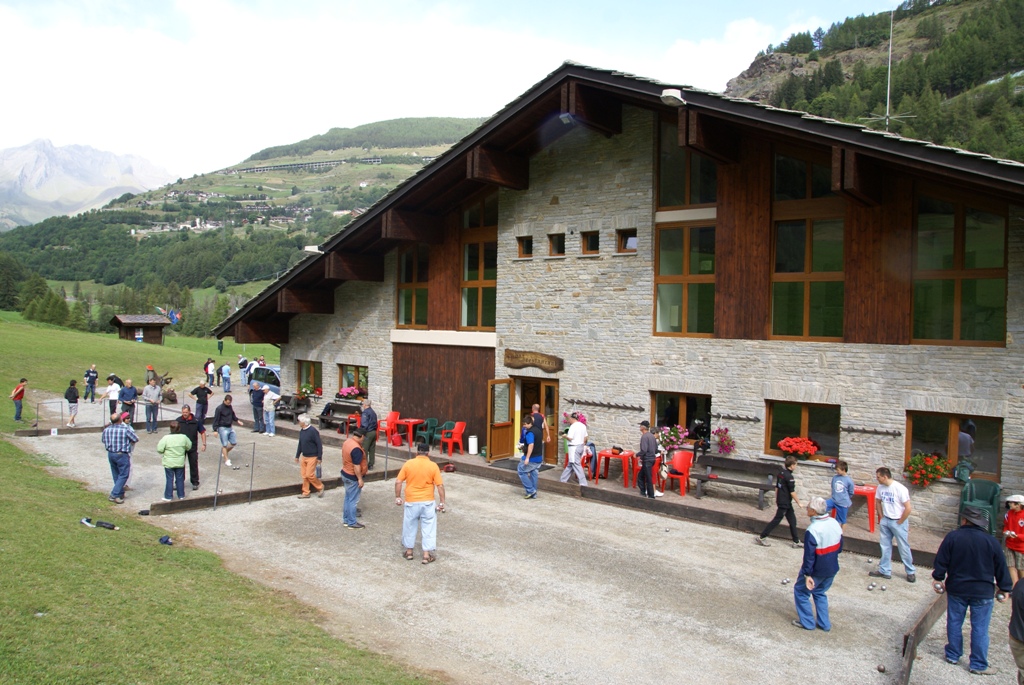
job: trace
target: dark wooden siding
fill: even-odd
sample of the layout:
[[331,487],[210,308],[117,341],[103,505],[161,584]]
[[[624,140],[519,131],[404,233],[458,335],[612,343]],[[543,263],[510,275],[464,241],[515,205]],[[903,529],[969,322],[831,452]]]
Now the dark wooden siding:
[[[143,342],[149,344],[163,345],[163,326],[143,326]],[[135,331],[137,326],[131,326],[123,326],[119,327],[119,336],[121,339],[135,341]]]
[[461,318],[461,261],[460,212],[452,212],[444,218],[444,243],[431,246],[430,254],[428,328],[432,330],[458,330]]
[[[424,419],[434,417],[441,421],[465,421],[467,425],[465,436],[478,435],[481,447],[486,441],[487,381],[494,379],[495,351],[491,348],[475,348],[427,345],[393,344],[393,396],[392,409],[400,412],[402,416]],[[464,439],[464,445],[468,450],[468,442]]]
[[742,157],[739,163],[718,166],[718,195],[716,229],[716,280],[715,337],[737,339],[766,339],[770,314],[771,238],[771,146],[766,140],[744,137],[741,145]]
[[875,207],[866,207],[854,202],[848,202],[845,223],[845,270],[844,341],[854,343],[909,344],[911,339],[913,186],[907,176],[887,173],[883,183],[883,203]]

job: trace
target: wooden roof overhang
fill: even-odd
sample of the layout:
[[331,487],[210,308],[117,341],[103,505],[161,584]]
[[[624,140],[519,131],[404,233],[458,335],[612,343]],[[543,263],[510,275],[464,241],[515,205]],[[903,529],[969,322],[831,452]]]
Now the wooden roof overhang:
[[[288,343],[288,321],[297,314],[334,314],[333,289],[348,280],[383,281],[383,256],[405,242],[437,243],[443,238],[442,217],[484,187],[503,187],[520,190],[529,188],[529,158],[580,125],[610,137],[621,132],[623,103],[678,115],[680,144],[726,165],[738,161],[741,132],[758,131],[768,136],[826,147],[831,151],[833,190],[854,201],[870,205],[879,202],[877,164],[893,165],[992,192],[1014,196],[1024,203],[1024,165],[877,131],[860,126],[625,74],[566,63],[496,114],[452,148],[398,186],[340,232],[320,246],[321,252],[302,261],[213,329],[217,337],[234,336],[236,342]],[[661,101],[664,88],[679,88],[686,103],[676,108]]]

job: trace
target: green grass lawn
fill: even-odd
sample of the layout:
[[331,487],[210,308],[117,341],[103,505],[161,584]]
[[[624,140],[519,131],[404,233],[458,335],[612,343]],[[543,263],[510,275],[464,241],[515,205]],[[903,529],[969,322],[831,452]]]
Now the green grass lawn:
[[[80,391],[84,391],[83,374],[90,364],[96,364],[100,377],[99,388],[104,387],[106,374],[115,373],[123,379],[131,378],[138,384],[145,378],[146,365],[153,365],[158,373],[171,375],[174,379],[172,386],[180,392],[189,390],[201,379],[201,365],[211,356],[219,365],[226,362],[233,365],[233,380],[237,386],[237,354],[242,353],[251,359],[253,355],[264,354],[268,364],[278,364],[280,356],[279,349],[271,345],[238,345],[231,339],[224,339],[224,354],[217,354],[217,341],[212,338],[194,338],[179,336],[165,336],[165,344],[161,346],[122,340],[111,334],[106,335],[85,333],[45,324],[23,321],[18,313],[0,311],[0,349],[4,362],[0,367],[0,387],[5,405],[0,411],[0,431],[14,431],[13,406],[7,397],[22,376],[29,379],[29,386],[62,397],[70,379],[79,381]],[[22,418],[35,418],[35,406],[26,401]]]
[[[385,657],[350,647],[329,635],[318,625],[319,613],[287,596],[226,571],[214,554],[180,545],[164,546],[157,541],[165,531],[109,505],[104,494],[87,492],[77,483],[50,476],[34,458],[0,440],[0,683],[141,683],[420,683],[433,681],[405,670]],[[118,531],[86,527],[78,522],[83,516],[118,524]]]

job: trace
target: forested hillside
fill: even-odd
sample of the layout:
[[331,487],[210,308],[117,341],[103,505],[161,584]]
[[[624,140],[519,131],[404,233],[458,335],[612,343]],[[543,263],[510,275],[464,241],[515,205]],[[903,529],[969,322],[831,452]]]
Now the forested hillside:
[[[1024,80],[1017,72],[1024,67],[1024,0],[908,0],[895,12],[894,47],[891,88],[891,114],[900,115],[889,122],[889,130],[912,137],[1024,162],[1024,93],[1018,92]],[[807,55],[802,75],[791,74],[774,92],[769,101],[774,105],[883,128],[886,101],[889,13],[852,18],[833,24],[828,30],[794,35],[778,47],[769,46],[762,59],[774,52]]]

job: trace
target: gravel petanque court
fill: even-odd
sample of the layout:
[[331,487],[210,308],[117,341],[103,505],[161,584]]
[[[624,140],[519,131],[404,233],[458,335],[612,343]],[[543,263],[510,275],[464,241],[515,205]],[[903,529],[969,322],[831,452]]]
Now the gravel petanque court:
[[[330,489],[323,499],[282,498],[153,517],[151,522],[168,530],[177,545],[193,545],[215,552],[236,572],[291,594],[322,611],[326,629],[339,637],[455,683],[776,683],[786,681],[852,684],[893,682],[899,668],[901,637],[933,599],[926,567],[919,569],[920,582],[908,585],[898,564],[886,591],[868,591],[868,557],[845,553],[831,595],[832,632],[795,629],[792,588],[803,552],[778,539],[769,550],[754,545],[749,534],[542,491],[537,501],[523,501],[521,488],[460,473],[444,474],[450,511],[439,515],[438,562],[427,566],[400,557],[401,508],[394,505],[394,477],[405,450],[391,449],[391,479],[366,484],[361,505],[365,530],[348,530],[341,525],[342,489]],[[225,493],[247,489],[252,470],[256,488],[291,483],[299,483],[294,438],[256,436],[243,427],[231,461],[242,468],[220,473]],[[21,448],[42,453],[62,465],[53,470],[101,492],[110,491],[110,471],[97,432],[15,439]],[[155,448],[159,436],[141,435],[134,462],[133,486],[125,505],[112,509],[121,515],[134,515],[162,497],[164,476]],[[940,618],[919,653],[911,683],[975,683],[965,666],[951,667],[942,660],[945,618]],[[991,680],[1011,682],[1014,668],[1004,638],[1009,605],[996,605],[989,661],[1007,675]],[[202,495],[212,495],[219,450],[212,432],[207,453],[201,453]],[[336,478],[341,460],[338,447],[325,448],[324,477]],[[256,445],[256,467],[247,466]],[[378,470],[383,469],[383,451],[378,451]]]

